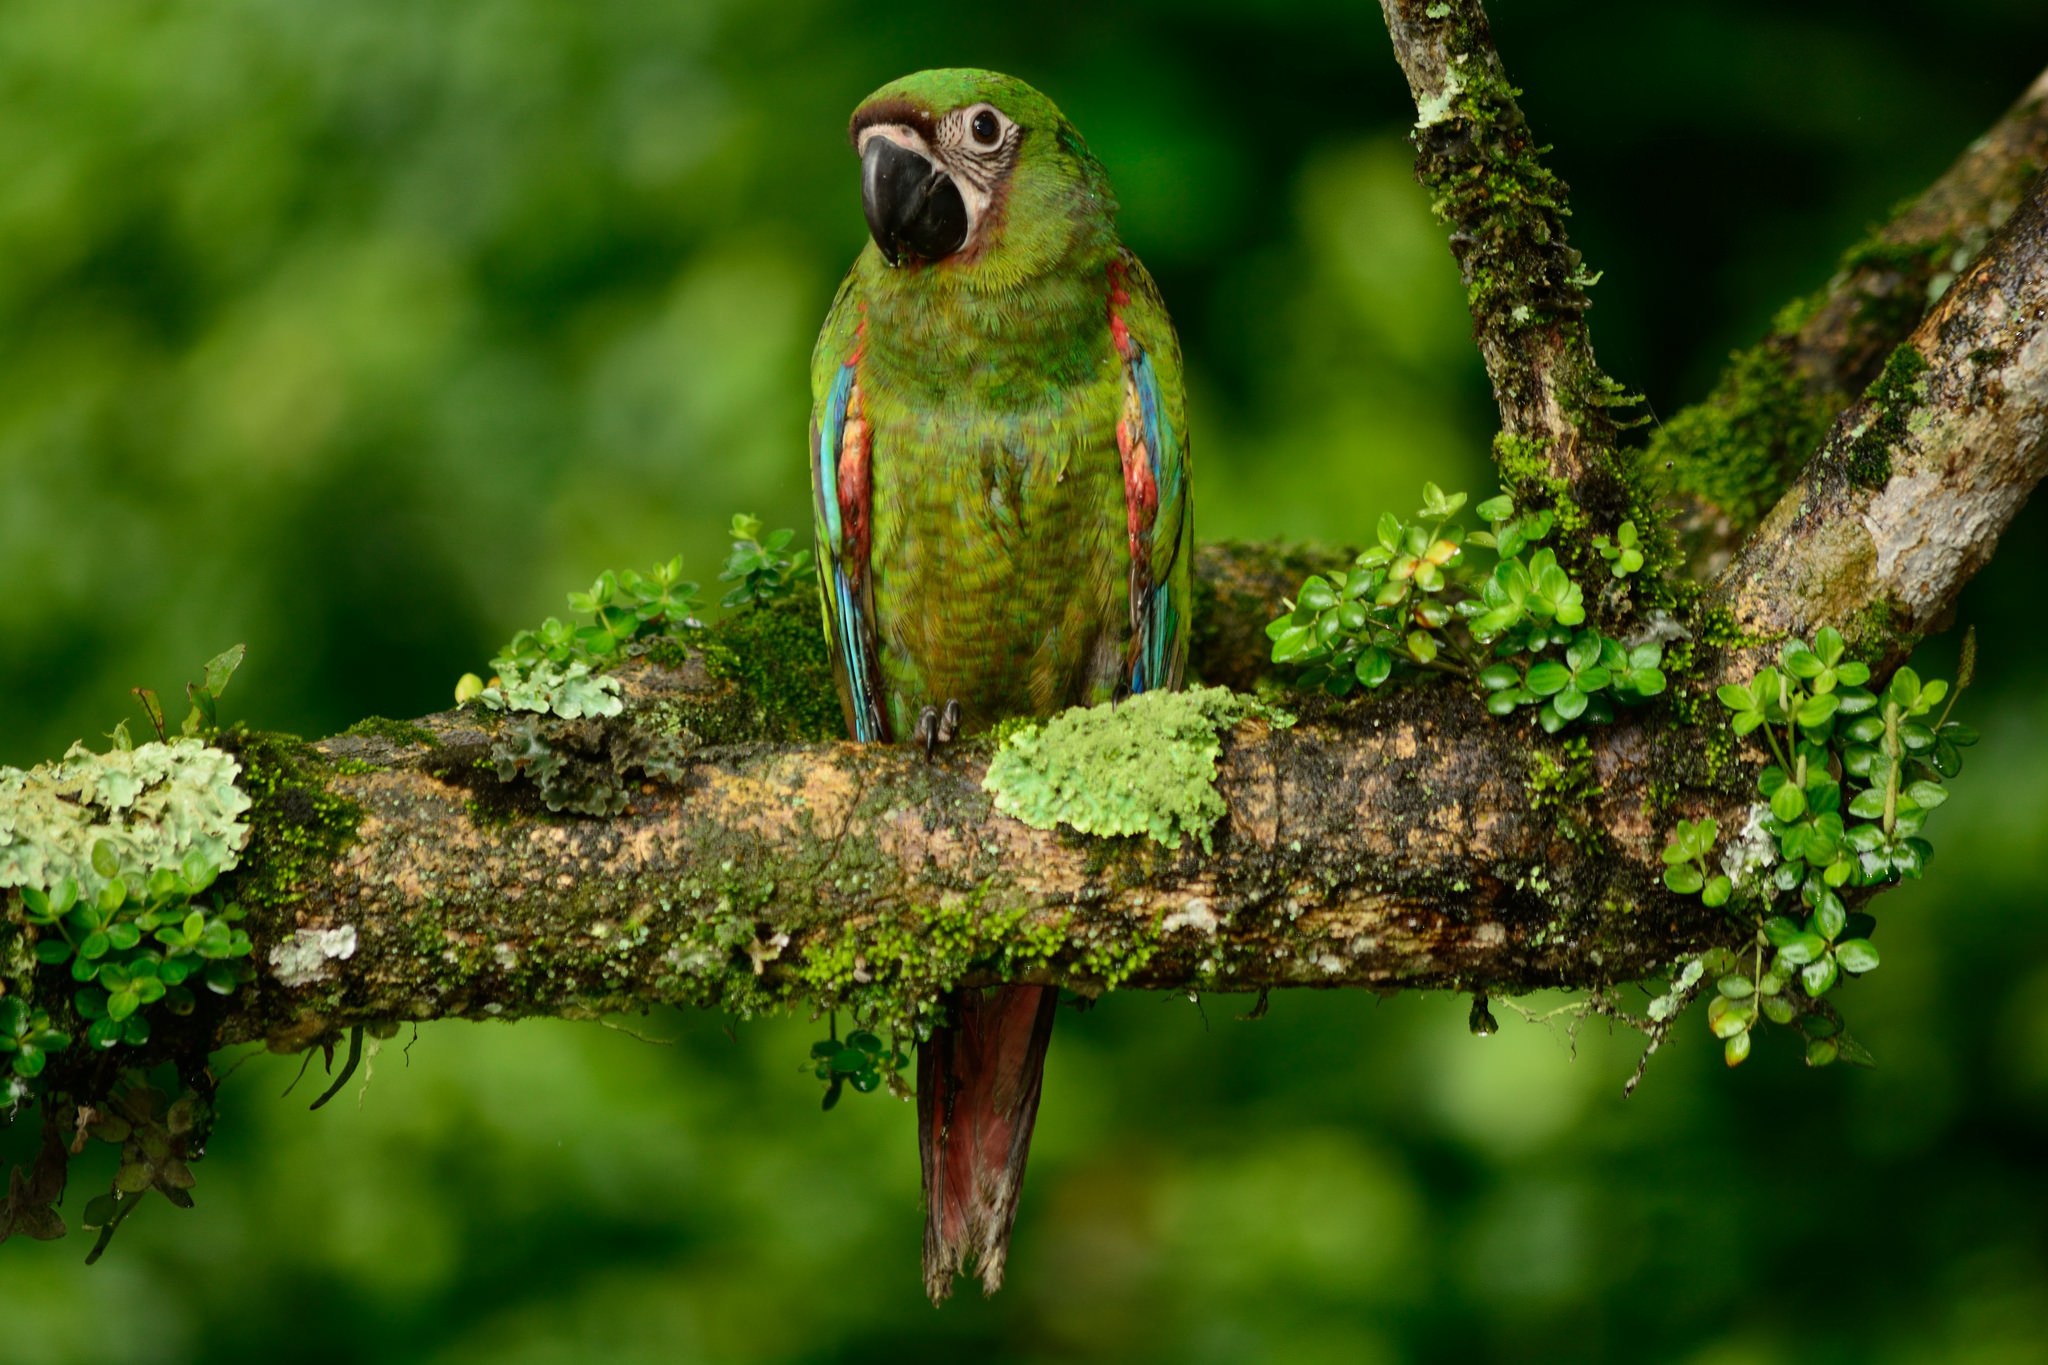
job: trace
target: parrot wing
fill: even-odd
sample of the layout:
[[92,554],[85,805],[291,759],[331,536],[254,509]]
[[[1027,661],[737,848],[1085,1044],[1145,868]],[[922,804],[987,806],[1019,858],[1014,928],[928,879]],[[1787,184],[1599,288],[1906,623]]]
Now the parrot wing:
[[1125,366],[1125,401],[1116,433],[1124,467],[1129,550],[1132,642],[1128,679],[1130,692],[1179,688],[1185,669],[1192,591],[1192,503],[1188,492],[1190,464],[1179,344],[1153,280],[1135,256],[1125,250],[1110,267],[1110,309],[1112,338]]
[[865,417],[859,374],[864,319],[849,278],[841,288],[820,335],[812,365],[813,410],[810,433],[814,512],[825,629],[850,737],[863,742],[889,739],[882,700],[869,555],[872,528],[871,429]]

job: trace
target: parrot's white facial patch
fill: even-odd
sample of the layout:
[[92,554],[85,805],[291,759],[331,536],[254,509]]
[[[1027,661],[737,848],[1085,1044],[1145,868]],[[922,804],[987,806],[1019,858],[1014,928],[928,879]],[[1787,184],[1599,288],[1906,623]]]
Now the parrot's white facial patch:
[[930,141],[916,128],[904,123],[873,123],[859,131],[856,148],[863,156],[874,138],[884,138],[923,157],[949,176],[960,194],[967,213],[968,228],[964,250],[977,245],[980,227],[1000,185],[1013,167],[1023,130],[992,104],[982,103],[949,112],[934,125],[935,139]]

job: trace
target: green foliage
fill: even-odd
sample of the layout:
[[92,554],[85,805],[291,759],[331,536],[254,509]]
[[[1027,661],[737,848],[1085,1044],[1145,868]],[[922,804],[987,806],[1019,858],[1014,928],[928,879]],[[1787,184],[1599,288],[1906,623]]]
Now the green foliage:
[[1933,848],[1920,834],[1928,813],[1949,799],[1945,782],[1961,772],[1962,749],[1977,742],[1977,733],[1948,716],[1974,666],[1974,640],[1966,636],[1958,687],[1900,667],[1881,691],[1868,690],[1869,666],[1845,657],[1844,639],[1834,628],[1822,628],[1810,645],[1794,639],[1780,648],[1778,666],[1761,668],[1746,685],[1726,684],[1717,692],[1736,734],[1759,739],[1772,758],[1759,775],[1752,836],[1727,855],[1718,874],[1706,862],[1720,833],[1716,820],[1681,821],[1663,855],[1666,885],[1679,894],[1700,893],[1708,905],[1731,904],[1756,926],[1752,953],[1721,962],[1709,1025],[1724,1042],[1731,1067],[1748,1057],[1748,1030],[1761,1017],[1802,1028],[1811,1065],[1867,1058],[1840,1030],[1839,1016],[1822,1002],[1843,975],[1860,975],[1878,967],[1874,917],[1850,910],[1843,894],[1921,877]]
[[[797,533],[786,528],[764,535],[760,519],[742,514],[731,519],[732,548],[720,579],[734,585],[721,602],[728,615],[708,626],[694,615],[698,585],[683,580],[680,556],[646,574],[604,572],[589,593],[570,594],[570,606],[589,620],[573,625],[551,617],[537,629],[520,631],[492,663],[498,674],[488,685],[471,673],[457,683],[457,702],[512,714],[491,740],[490,758],[500,781],[530,780],[549,811],[606,817],[626,808],[625,780],[634,773],[673,780],[688,749],[717,738],[807,739],[833,734],[840,713],[805,575],[809,552],[788,550]],[[620,717],[625,710],[620,683],[602,671],[636,654],[673,666],[692,650],[700,653],[709,676],[738,684],[738,694],[721,715],[682,714],[676,709],[641,717],[616,733],[557,723]]]
[[1709,869],[1705,860],[1718,836],[1718,822],[1710,816],[1697,821],[1679,820],[1672,842],[1663,850],[1662,859],[1666,866],[1663,879],[1668,888],[1680,894],[1700,894],[1709,906],[1725,906],[1732,892],[1731,879]]
[[190,852],[178,867],[158,866],[133,883],[123,874],[111,844],[103,842],[94,850],[94,864],[109,877],[95,894],[82,897],[78,883],[68,876],[48,891],[28,886],[21,891],[24,921],[38,931],[34,956],[47,968],[64,968],[78,986],[71,997],[89,1045],[103,1049],[149,1041],[146,1009],[161,1002],[171,1014],[188,1015],[196,1005],[190,981],[223,995],[253,976],[248,935],[234,924],[244,915],[239,905],[195,902],[216,880],[221,870],[200,851]]
[[1624,578],[1641,571],[1646,561],[1634,521],[1624,521],[1612,539],[1604,535],[1597,535],[1594,540],[1595,549],[1602,559],[1608,561],[1612,575],[1616,578]]
[[[1661,644],[1653,641],[1631,647],[1588,624],[1583,591],[1542,542],[1551,534],[1555,514],[1547,509],[1517,517],[1511,497],[1500,495],[1475,508],[1488,529],[1469,533],[1453,518],[1467,498],[1424,485],[1424,505],[1411,522],[1386,513],[1377,527],[1377,543],[1359,555],[1351,568],[1306,578],[1288,614],[1267,625],[1272,661],[1301,667],[1303,683],[1342,697],[1356,686],[1378,689],[1403,670],[1445,673],[1476,686],[1496,716],[1530,706],[1550,733],[1575,720],[1609,721],[1615,704],[1645,701],[1665,690]],[[1633,556],[1632,572],[1642,564],[1631,524],[1626,524],[1625,547],[1614,551],[1617,570]]]
[[491,664],[503,679],[509,671],[525,674],[546,663],[566,669],[580,663],[587,672],[606,665],[631,646],[663,638],[680,638],[693,627],[698,585],[683,578],[680,555],[645,572],[604,570],[589,591],[568,594],[570,609],[589,620],[574,624],[549,616],[538,628],[519,630]]
[[[49,1053],[64,1049],[71,1041],[70,1035],[53,1027],[47,1012],[30,1004],[17,995],[0,999],[0,1055],[6,1055],[11,1076],[23,1082],[31,1081],[41,1074]],[[16,1094],[10,1097],[17,1101],[26,1094]]]
[[[246,655],[246,645],[236,644],[212,659],[205,665],[201,682],[185,684],[190,706],[180,732],[186,737],[208,737],[218,732],[218,702],[235,672],[239,669]],[[160,742],[168,738],[165,714],[155,691],[144,686],[132,689]],[[109,735],[116,749],[125,750],[133,748],[125,720]]]
[[[37,1098],[79,1115],[75,1144],[95,1125],[119,1123],[126,1152],[112,1192],[88,1205],[84,1222],[102,1229],[94,1260],[140,1193],[156,1187],[189,1206],[188,1146],[160,1132],[172,1115],[191,1115],[194,1104],[150,1106],[137,1097],[132,1118],[114,1117],[128,1098],[145,1092],[95,1067],[50,1063],[80,1040],[93,1052],[148,1045],[157,1011],[186,1016],[195,1010],[199,986],[223,996],[254,977],[241,906],[205,895],[225,870],[236,866],[249,839],[252,799],[235,780],[244,772],[235,755],[201,741],[218,729],[217,703],[245,652],[239,645],[208,662],[203,682],[187,686],[192,705],[184,736],[166,742],[161,707],[147,689],[135,689],[160,739],[135,746],[121,725],[104,755],[74,745],[62,761],[28,770],[0,769],[0,892],[0,928],[27,949],[20,978],[0,983],[0,1055],[6,1062],[1,1129]],[[48,1141],[56,1120],[45,1114],[45,1147],[32,1172],[14,1171],[0,1209],[0,1241],[17,1232],[40,1239],[63,1235],[63,1221],[56,1213],[69,1147]]]
[[996,808],[1036,828],[1051,829],[1062,823],[1085,834],[1107,836],[1144,835],[1171,849],[1193,836],[1208,850],[1210,830],[1227,809],[1215,788],[1220,732],[1249,717],[1259,717],[1278,727],[1293,724],[1292,716],[1224,688],[1207,687],[1178,692],[1145,692],[1120,703],[1073,708],[1039,725],[1011,732],[992,758],[982,786],[994,795]]
[[139,1206],[141,1198],[154,1190],[178,1208],[191,1208],[194,1177],[190,1167],[202,1153],[211,1108],[198,1094],[184,1093],[175,1097],[139,1079],[117,1088],[96,1110],[82,1132],[102,1142],[119,1145],[121,1151],[110,1191],[86,1202],[80,1221],[100,1234],[87,1258],[88,1265],[98,1260],[116,1230]]
[[733,545],[718,579],[735,585],[722,597],[720,605],[728,609],[771,605],[789,597],[807,584],[802,577],[810,567],[810,552],[804,548],[788,554],[788,548],[797,533],[790,529],[780,529],[763,537],[763,524],[759,518],[748,514],[734,514],[730,530]]
[[903,1088],[901,1073],[910,1058],[892,1043],[887,1044],[873,1031],[862,1029],[849,1033],[843,1041],[836,1036],[836,1016],[828,1025],[828,1036],[813,1043],[810,1049],[810,1070],[826,1086],[821,1107],[828,1111],[835,1107],[845,1086],[850,1085],[858,1093],[871,1093],[886,1083],[894,1090]]

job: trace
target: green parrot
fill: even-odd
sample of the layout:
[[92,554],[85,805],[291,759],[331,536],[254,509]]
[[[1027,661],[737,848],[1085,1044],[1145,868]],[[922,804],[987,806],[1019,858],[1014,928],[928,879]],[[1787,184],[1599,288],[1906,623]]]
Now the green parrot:
[[[1115,235],[1115,203],[1102,167],[1052,101],[1022,81],[985,70],[926,70],[882,87],[859,106],[850,124],[870,238],[836,296],[813,353],[811,455],[824,622],[851,738],[934,746],[999,722],[1181,685],[1188,637],[1193,548],[1180,346],[1151,277]],[[949,1295],[955,1275],[977,1269],[988,1293],[999,1287],[1032,1130],[1057,993],[1048,987],[953,992],[918,1059],[918,1114],[926,1206],[925,1283],[935,1302]]]

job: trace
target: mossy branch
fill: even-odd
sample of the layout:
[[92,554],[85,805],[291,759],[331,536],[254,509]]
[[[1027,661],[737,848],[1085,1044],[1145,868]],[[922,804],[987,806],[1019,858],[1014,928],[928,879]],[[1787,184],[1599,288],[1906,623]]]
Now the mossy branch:
[[[249,737],[235,745],[255,780],[251,866],[277,866],[279,849],[300,850],[291,882],[241,883],[260,978],[225,1002],[217,1036],[298,1048],[350,1025],[409,1019],[595,1014],[676,1002],[746,1011],[802,1001],[913,1025],[943,987],[997,979],[1055,982],[1092,995],[1112,986],[1208,991],[1293,986],[1484,989],[1513,994],[1544,986],[1600,987],[1645,976],[1736,931],[1722,915],[1668,894],[1658,882],[1670,810],[1737,821],[1743,798],[1714,787],[1691,736],[1656,719],[1608,727],[1580,744],[1496,719],[1463,691],[1413,688],[1362,706],[1315,708],[1290,730],[1247,719],[1225,734],[1217,789],[1228,809],[1213,831],[1214,851],[1038,830],[998,813],[980,783],[992,749],[982,740],[930,764],[903,746],[703,744],[682,754],[664,779],[628,781],[622,812],[592,819],[549,815],[526,782],[502,783],[490,759],[499,718],[472,708],[302,746]],[[674,738],[681,718],[729,709],[731,689],[693,657],[676,670],[640,663],[621,671],[627,710],[615,719],[558,723],[597,762]],[[1570,771],[1572,800],[1560,810],[1558,774]]]
[[1824,623],[1843,630],[1853,651],[1874,661],[1895,662],[1942,622],[1962,585],[1989,559],[2007,525],[2048,470],[2048,177],[2041,177],[1990,243],[1887,361],[1861,400],[1839,415],[1823,446],[1719,580],[1716,592],[1744,633],[1757,640],[1807,634]]
[[1644,455],[1646,471],[1669,490],[1679,507],[1678,530],[1695,573],[1718,574],[1745,536],[1792,483],[1821,444],[1834,418],[1880,376],[1886,358],[1924,318],[1929,308],[2015,211],[2048,162],[2048,73],[2042,75],[1995,126],[1974,142],[1929,188],[1844,254],[1837,272],[1819,291],[1785,306],[1762,341],[1735,353],[1707,398],[1675,414],[1657,430]]
[[1618,411],[1635,402],[1595,361],[1585,317],[1594,279],[1565,237],[1566,186],[1545,164],[1492,41],[1488,20],[1478,0],[1381,0],[1395,51],[1419,113],[1414,130],[1418,177],[1431,192],[1436,212],[1450,229],[1450,244],[1465,283],[1476,343],[1488,371],[1503,426],[1495,451],[1505,485],[1524,504],[1559,506],[1566,525],[1609,534],[1638,509],[1624,460],[1617,452]]

